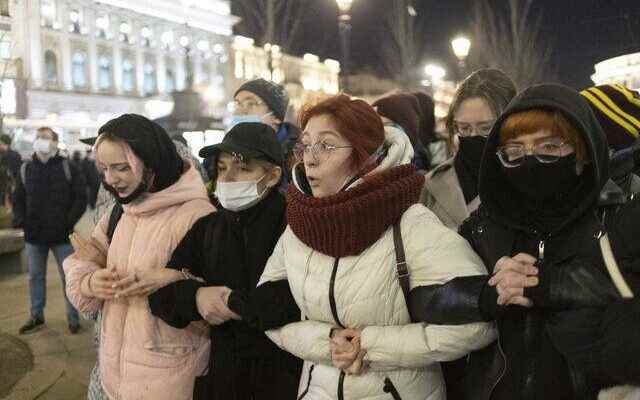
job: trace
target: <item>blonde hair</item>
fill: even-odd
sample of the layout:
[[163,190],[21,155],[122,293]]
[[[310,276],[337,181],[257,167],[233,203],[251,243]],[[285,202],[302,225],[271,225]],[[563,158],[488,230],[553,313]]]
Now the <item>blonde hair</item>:
[[103,163],[100,159],[98,150],[101,145],[106,141],[116,144],[120,146],[133,173],[136,178],[142,180],[144,175],[144,169],[145,167],[143,161],[135,155],[128,143],[122,139],[110,133],[104,133],[99,135],[92,149],[95,156],[97,166]]

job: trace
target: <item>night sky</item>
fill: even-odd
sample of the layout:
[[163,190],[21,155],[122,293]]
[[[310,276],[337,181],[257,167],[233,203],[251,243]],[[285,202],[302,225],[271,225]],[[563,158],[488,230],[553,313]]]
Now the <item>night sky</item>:
[[[640,0],[534,0],[533,14],[542,13],[543,17],[542,37],[553,45],[552,70],[556,71],[555,80],[579,89],[591,84],[590,76],[593,72],[593,66],[596,62],[619,55],[640,51]],[[461,32],[470,34],[469,23],[471,17],[473,0],[415,0],[418,17],[421,63],[436,61],[449,66],[450,73],[455,70],[455,58],[449,46],[450,39]],[[382,18],[389,0],[355,0],[352,11],[353,23],[351,50],[352,69],[359,71],[371,71],[383,76],[390,74],[379,46],[386,34]],[[303,2],[305,6],[304,23],[295,40],[291,52],[301,54],[307,52],[318,54],[322,58],[340,59],[339,39],[336,18],[337,8],[334,0],[288,0]],[[240,25],[238,31],[251,36],[251,27]],[[236,3],[232,10],[242,17]]]

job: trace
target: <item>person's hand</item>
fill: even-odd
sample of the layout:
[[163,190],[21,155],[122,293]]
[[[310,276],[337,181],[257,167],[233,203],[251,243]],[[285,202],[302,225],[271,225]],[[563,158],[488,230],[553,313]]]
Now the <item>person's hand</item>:
[[532,301],[524,296],[524,288],[537,286],[539,282],[538,274],[538,270],[534,265],[537,260],[529,254],[521,253],[513,257],[502,257],[496,264],[493,275],[488,282],[490,286],[495,286],[499,297],[497,301],[498,305],[505,305],[512,304],[530,307],[533,305]]
[[231,319],[238,320],[242,318],[230,310],[227,305],[229,296],[232,290],[226,287],[220,286],[213,286],[209,287],[203,287],[199,288],[196,294],[196,303],[198,311],[202,317],[212,325],[219,325]]
[[182,279],[183,277],[179,271],[168,268],[158,268],[141,272],[135,272],[113,283],[113,287],[116,291],[115,298],[138,296],[147,296],[159,289],[169,284]]
[[118,281],[118,274],[113,270],[103,268],[105,269],[99,269],[87,276],[88,281],[87,286],[90,292],[89,294],[93,297],[104,300],[110,300],[115,297],[116,291],[113,287],[114,282]]
[[338,329],[333,332],[330,341],[331,356],[334,367],[351,374],[357,374],[361,371],[363,364],[362,360],[365,352],[361,351],[360,342],[360,331],[352,329]]

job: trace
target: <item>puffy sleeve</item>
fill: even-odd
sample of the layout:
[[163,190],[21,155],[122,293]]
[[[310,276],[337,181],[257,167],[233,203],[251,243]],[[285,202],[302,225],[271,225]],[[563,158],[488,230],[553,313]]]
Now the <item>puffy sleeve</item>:
[[[88,275],[97,270],[106,267],[91,261],[86,261],[80,258],[79,254],[77,251],[65,259],[63,266],[65,272],[67,297],[73,306],[81,313],[93,313],[100,310],[103,304],[103,300],[87,296],[82,293],[81,288],[83,281]],[[108,239],[106,234],[109,218],[111,213],[105,213],[96,226],[91,236],[91,242],[96,246],[105,254],[108,252]]]
[[[403,368],[417,368],[435,362],[455,360],[475,350],[486,346],[496,338],[496,331],[492,323],[476,322],[459,325],[433,325],[425,323],[414,323],[398,326],[369,326],[362,330],[362,348],[368,352],[365,358],[373,369],[381,370]],[[410,275],[411,288],[445,283],[456,277],[487,275],[487,272],[481,260],[473,251],[467,242],[455,232],[445,227],[432,212],[420,205],[413,205],[402,217],[401,228]]]
[[[280,348],[304,360],[320,363],[330,364],[331,360],[329,341],[331,330],[335,325],[319,321],[305,320],[291,323],[276,329],[267,330],[266,335]],[[269,282],[279,281],[287,278],[287,273],[285,261],[286,257],[284,246],[286,240],[287,232],[286,230],[277,243],[273,253],[269,259],[260,280],[258,284],[259,287]]]

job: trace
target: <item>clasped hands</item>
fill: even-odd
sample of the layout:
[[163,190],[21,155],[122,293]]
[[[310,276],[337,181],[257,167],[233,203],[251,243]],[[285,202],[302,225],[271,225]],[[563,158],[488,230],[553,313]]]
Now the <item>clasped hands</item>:
[[333,366],[341,370],[349,375],[358,375],[366,370],[367,364],[364,360],[367,351],[361,348],[361,331],[356,329],[332,329],[330,339],[330,345],[331,357]]
[[527,307],[533,307],[533,302],[524,296],[524,289],[528,287],[534,287],[539,284],[538,269],[535,265],[537,259],[530,255],[524,253],[520,253],[513,257],[502,257],[496,264],[493,275],[488,282],[490,286],[495,287],[498,294],[497,304],[502,305],[507,305],[512,304]]

